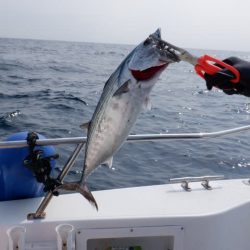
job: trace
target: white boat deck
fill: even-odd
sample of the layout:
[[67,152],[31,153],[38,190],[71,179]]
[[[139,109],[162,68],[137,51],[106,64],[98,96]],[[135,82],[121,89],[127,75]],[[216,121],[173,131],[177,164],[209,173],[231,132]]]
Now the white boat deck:
[[[159,249],[185,249],[189,250],[210,249],[250,249],[250,186],[244,184],[242,180],[211,181],[212,190],[205,190],[200,183],[190,183],[191,192],[184,191],[179,184],[172,184],[120,189],[93,192],[99,206],[98,213],[80,194],[68,194],[53,198],[46,211],[46,219],[30,221],[26,219],[28,213],[35,212],[42,198],[38,198],[4,202],[0,202],[0,212],[1,216],[0,225],[0,249],[7,249],[8,238],[6,232],[10,228],[14,226],[23,226],[26,231],[25,235],[26,249],[50,249],[51,248],[38,248],[40,242],[56,242],[57,237],[55,229],[58,225],[69,224],[75,229],[74,249],[103,249],[102,247],[92,246],[91,239],[120,239],[121,244],[123,239],[141,239],[145,236],[160,237],[172,237],[168,247]],[[145,247],[141,249],[157,249]],[[100,241],[97,245],[104,244]],[[89,244],[87,248],[87,243],[89,239]],[[32,245],[32,248],[27,247]]]

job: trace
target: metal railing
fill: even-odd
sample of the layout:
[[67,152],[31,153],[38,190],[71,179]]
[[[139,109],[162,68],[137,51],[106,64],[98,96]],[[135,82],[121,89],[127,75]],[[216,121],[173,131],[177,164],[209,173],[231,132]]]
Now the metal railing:
[[[175,134],[145,134],[133,135],[129,135],[126,142],[135,142],[156,141],[160,141],[172,139],[172,140],[195,139],[214,138],[224,136],[230,134],[238,133],[243,131],[250,130],[250,125],[246,125],[248,126],[244,126],[231,129],[214,132],[185,133]],[[58,177],[58,180],[61,181],[65,178],[68,172],[74,164],[82,149],[86,142],[86,137],[74,137],[70,138],[66,138],[44,139],[38,139],[35,144],[39,146],[52,145],[75,144],[77,145]],[[36,212],[28,214],[27,218],[30,220],[40,218],[40,219],[45,217],[45,210],[53,196],[52,192],[48,192],[39,206]],[[6,141],[0,142],[0,148],[16,148],[27,147],[27,143],[26,139],[21,141]]]
[[[127,142],[137,142],[154,141],[167,140],[171,139],[174,140],[193,139],[214,138],[224,136],[230,134],[238,133],[243,131],[250,130],[250,125],[246,125],[248,126],[244,126],[231,129],[223,130],[215,132],[209,132],[189,133],[167,134],[147,134],[129,135],[127,139]],[[73,144],[85,143],[86,141],[86,137],[73,137],[69,138],[65,138],[45,139],[38,139],[35,143],[40,146],[50,145]],[[3,148],[16,148],[27,147],[27,143],[25,139],[20,141],[4,141],[0,142],[0,149]]]

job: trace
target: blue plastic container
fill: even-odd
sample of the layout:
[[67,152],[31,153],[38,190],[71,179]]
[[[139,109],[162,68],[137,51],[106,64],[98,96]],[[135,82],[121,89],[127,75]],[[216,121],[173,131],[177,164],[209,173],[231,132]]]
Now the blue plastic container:
[[[42,183],[38,183],[31,171],[27,169],[23,163],[24,159],[28,156],[29,152],[28,147],[24,148],[8,149],[0,149],[0,201],[5,201],[9,200],[22,199],[26,198],[39,197],[44,195],[43,189],[44,185]],[[11,135],[6,141],[13,141],[26,140],[28,132],[22,132]],[[55,154],[55,149],[51,146],[38,146],[34,149],[41,149],[44,153],[43,157],[51,156]],[[52,171],[55,166],[55,160],[51,160]],[[46,139],[43,135],[38,134],[39,139]]]

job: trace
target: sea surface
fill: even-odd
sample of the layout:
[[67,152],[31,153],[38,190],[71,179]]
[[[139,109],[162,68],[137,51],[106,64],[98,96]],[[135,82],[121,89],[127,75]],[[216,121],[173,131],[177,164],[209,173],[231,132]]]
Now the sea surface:
[[[102,91],[105,82],[119,64],[135,46],[129,45],[122,45],[68,42],[13,39],[0,38],[0,141],[5,140],[9,135],[22,131],[35,131],[49,138],[56,138],[86,136],[79,125],[90,120]],[[158,142],[132,143],[125,143],[115,155],[112,168],[101,166],[87,179],[91,190],[97,190],[168,183],[170,178],[189,176],[214,175],[223,175],[227,178],[250,178],[250,131],[213,139],[185,140],[169,140]],[[161,76],[151,94],[152,109],[141,113],[136,124],[132,130],[131,134],[163,133],[213,132],[233,128],[250,124],[250,98],[235,95],[229,96],[217,89],[207,92],[204,80],[196,75],[192,66],[186,63],[180,62],[169,66]],[[192,53],[199,56],[206,53],[222,59],[229,56],[237,56],[250,61],[250,52],[215,51],[191,49]],[[55,148],[60,156],[56,164],[57,174],[59,173],[76,145],[62,146]],[[68,182],[80,179],[84,155],[82,154],[67,177]]]

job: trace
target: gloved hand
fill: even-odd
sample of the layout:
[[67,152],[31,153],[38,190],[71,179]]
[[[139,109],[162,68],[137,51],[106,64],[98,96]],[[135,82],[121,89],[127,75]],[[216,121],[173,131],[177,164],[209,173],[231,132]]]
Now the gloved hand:
[[232,66],[238,70],[240,74],[240,81],[237,83],[233,83],[229,80],[234,79],[232,71],[231,73],[228,69],[223,69],[221,70],[217,73],[213,75],[205,74],[204,76],[206,81],[207,89],[210,90],[215,86],[216,87],[223,90],[223,92],[229,95],[235,94],[239,94],[244,95],[250,97],[250,62],[246,61],[243,60],[236,57],[230,57],[222,61]]

